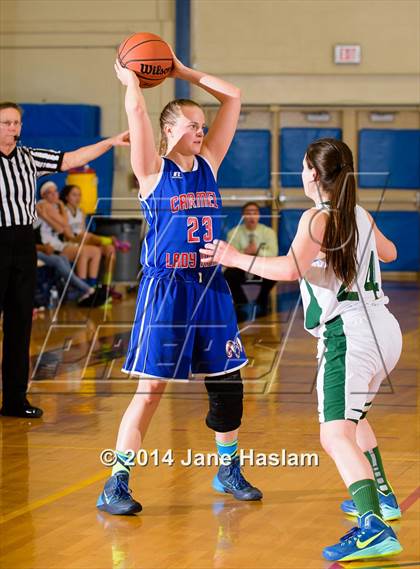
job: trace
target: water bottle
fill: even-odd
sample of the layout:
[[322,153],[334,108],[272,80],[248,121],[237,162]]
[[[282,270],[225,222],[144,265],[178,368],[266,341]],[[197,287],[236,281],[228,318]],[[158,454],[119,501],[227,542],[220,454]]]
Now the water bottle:
[[57,308],[59,299],[59,294],[57,289],[54,285],[50,290],[49,303],[49,309],[53,309]]

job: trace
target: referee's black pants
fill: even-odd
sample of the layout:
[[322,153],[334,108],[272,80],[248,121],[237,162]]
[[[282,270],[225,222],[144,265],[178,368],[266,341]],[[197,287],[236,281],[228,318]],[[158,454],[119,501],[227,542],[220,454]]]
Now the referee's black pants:
[[25,402],[29,376],[29,353],[36,274],[37,259],[33,226],[0,227],[0,310],[3,314],[3,345],[2,364],[3,406],[8,409],[20,408]]

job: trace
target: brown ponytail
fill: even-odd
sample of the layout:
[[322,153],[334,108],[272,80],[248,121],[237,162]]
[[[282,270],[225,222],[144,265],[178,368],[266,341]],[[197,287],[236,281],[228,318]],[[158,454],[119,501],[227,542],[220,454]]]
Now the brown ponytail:
[[181,113],[181,108],[184,106],[194,106],[202,108],[199,104],[189,99],[175,99],[167,104],[162,111],[159,119],[160,125],[160,130],[161,136],[159,146],[159,155],[163,156],[167,153],[168,144],[167,137],[164,129],[165,125],[169,125],[174,126],[178,117]]
[[328,196],[330,211],[323,241],[323,251],[325,251],[327,266],[331,266],[335,274],[344,284],[347,288],[353,283],[357,275],[357,252],[358,234],[355,209],[356,205],[356,181],[354,171],[352,152],[344,142],[330,138],[324,138],[313,143],[307,148],[306,157],[309,168],[315,168],[317,175],[317,180],[324,193]]

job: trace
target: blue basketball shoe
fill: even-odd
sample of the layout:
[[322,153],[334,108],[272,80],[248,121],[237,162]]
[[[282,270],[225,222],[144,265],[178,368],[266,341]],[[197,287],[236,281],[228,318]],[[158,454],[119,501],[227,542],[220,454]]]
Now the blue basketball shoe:
[[402,547],[391,527],[387,524],[379,517],[370,511],[359,518],[359,527],[355,527],[342,537],[337,544],[324,548],[323,553],[324,558],[330,561],[348,561],[396,555],[402,551]]
[[[395,520],[401,518],[401,511],[398,504],[395,494],[391,493],[387,495],[385,495],[378,490],[378,495],[382,518],[386,521]],[[356,517],[359,515],[357,509],[353,500],[344,500],[340,506],[342,511],[347,515]]]
[[129,515],[137,513],[142,510],[141,504],[134,500],[131,496],[131,492],[128,486],[128,473],[124,472],[120,472],[110,477],[106,482],[103,491],[99,497],[96,505],[98,509],[114,515]]
[[212,485],[215,490],[222,493],[231,493],[237,500],[252,501],[261,500],[263,496],[261,491],[255,487],[252,486],[244,477],[241,471],[239,455],[232,460],[230,464],[220,466],[218,472],[214,478]]

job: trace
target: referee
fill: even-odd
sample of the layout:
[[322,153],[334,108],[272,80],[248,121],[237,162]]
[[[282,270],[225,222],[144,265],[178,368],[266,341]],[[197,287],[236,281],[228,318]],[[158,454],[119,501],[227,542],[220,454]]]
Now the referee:
[[36,217],[35,209],[36,181],[41,176],[82,166],[100,156],[114,146],[129,146],[128,131],[88,146],[69,152],[39,149],[17,146],[22,126],[22,109],[15,103],[3,101],[0,105],[0,310],[3,314],[3,358],[2,363],[3,405],[0,411],[1,415],[31,418],[40,418],[43,413],[42,409],[32,406],[26,397],[29,375],[29,353],[34,293],[36,277],[36,249],[32,225]]

